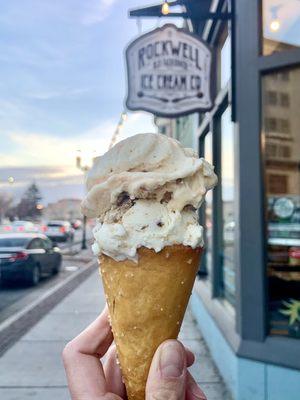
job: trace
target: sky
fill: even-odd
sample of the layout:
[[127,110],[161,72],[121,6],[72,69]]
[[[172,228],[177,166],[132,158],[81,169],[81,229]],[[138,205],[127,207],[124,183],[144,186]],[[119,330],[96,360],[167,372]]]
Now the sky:
[[[126,88],[124,49],[138,34],[163,25],[166,19],[143,19],[139,28],[135,19],[128,18],[128,9],[153,4],[154,0],[10,0],[0,2],[0,191],[8,191],[14,195],[15,201],[19,199],[28,184],[34,181],[41,187],[44,205],[64,197],[82,198],[85,192],[82,172],[75,167],[76,150],[81,150],[84,164],[90,164],[93,157],[104,153],[108,148],[110,140],[124,107]],[[264,0],[265,36],[299,45],[300,25],[296,23],[300,1],[294,0],[285,3],[280,0]],[[129,114],[119,139],[123,139],[136,133],[156,131],[151,114],[138,112]],[[270,32],[268,27],[274,7],[281,24],[279,32]],[[228,51],[224,51],[224,63],[229,65]],[[16,180],[10,185],[7,180],[12,175]],[[225,82],[230,77],[226,73]]]
[[[76,153],[80,148],[84,163],[89,164],[93,156],[102,154],[106,151],[123,109],[126,90],[124,56],[124,49],[129,42],[138,36],[139,30],[135,19],[128,19],[128,9],[147,5],[147,0],[11,0],[0,2],[0,189],[12,192],[16,201],[30,182],[34,181],[40,186],[45,204],[63,197],[74,197],[79,198],[84,195],[83,178],[81,171],[75,168]],[[139,132],[156,132],[152,114],[137,112],[128,114],[120,139]],[[141,23],[142,33],[164,23],[158,19],[144,20]],[[14,184],[8,184],[7,180],[10,175],[15,178]]]

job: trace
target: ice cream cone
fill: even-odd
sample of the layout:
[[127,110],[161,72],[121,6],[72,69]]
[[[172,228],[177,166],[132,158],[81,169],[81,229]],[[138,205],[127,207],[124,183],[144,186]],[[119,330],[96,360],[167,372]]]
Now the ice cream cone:
[[116,347],[129,400],[145,400],[145,387],[150,364],[157,347],[166,339],[176,339],[178,335],[194,282],[199,263],[201,248],[192,249],[188,246],[178,245],[166,246],[162,251],[157,253],[153,250],[144,247],[138,248],[138,263],[128,260],[118,262],[104,254],[100,256],[100,267],[109,310]]

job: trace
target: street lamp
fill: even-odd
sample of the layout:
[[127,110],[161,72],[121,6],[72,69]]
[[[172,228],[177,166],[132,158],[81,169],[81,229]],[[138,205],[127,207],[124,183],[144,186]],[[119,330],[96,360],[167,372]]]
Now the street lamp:
[[280,29],[281,25],[280,21],[278,18],[278,13],[279,9],[283,6],[279,5],[278,6],[274,6],[270,8],[271,16],[270,29],[272,32],[276,32]]
[[164,2],[162,6],[161,11],[163,15],[168,15],[170,11],[169,10],[169,5],[167,0],[164,0]]
[[280,28],[280,21],[277,19],[273,19],[275,20],[272,20],[270,24],[270,28],[272,32],[277,32]]
[[[76,167],[82,171],[85,175],[88,171],[89,169],[89,166],[87,165],[83,166],[82,163],[81,150],[79,149],[77,150],[76,163]],[[81,248],[82,250],[87,249],[86,238],[86,232],[87,218],[84,214],[83,219],[83,228],[82,235]]]

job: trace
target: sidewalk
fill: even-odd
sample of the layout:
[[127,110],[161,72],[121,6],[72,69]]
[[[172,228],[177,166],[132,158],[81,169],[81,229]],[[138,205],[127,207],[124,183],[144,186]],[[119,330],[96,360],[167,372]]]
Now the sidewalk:
[[[66,384],[65,376],[60,354],[65,344],[95,319],[104,306],[105,300],[99,281],[98,272],[94,272],[91,276],[70,294],[57,306],[49,313],[0,358],[0,400],[15,400],[38,399],[48,400],[52,399],[59,400],[66,400],[70,398]],[[206,394],[209,400],[229,400],[230,398],[220,377],[189,311],[188,311],[185,318],[180,336],[185,345],[191,349],[196,355],[196,363],[189,369]]]

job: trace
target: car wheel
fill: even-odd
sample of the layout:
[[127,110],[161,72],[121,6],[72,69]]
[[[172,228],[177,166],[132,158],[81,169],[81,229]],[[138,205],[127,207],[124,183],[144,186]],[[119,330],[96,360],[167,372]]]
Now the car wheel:
[[58,274],[61,269],[61,265],[62,261],[61,260],[59,261],[58,262],[52,270],[52,275],[54,275]]
[[32,286],[36,286],[39,283],[40,279],[40,269],[38,265],[35,265],[32,270],[31,273],[29,280],[29,281]]

